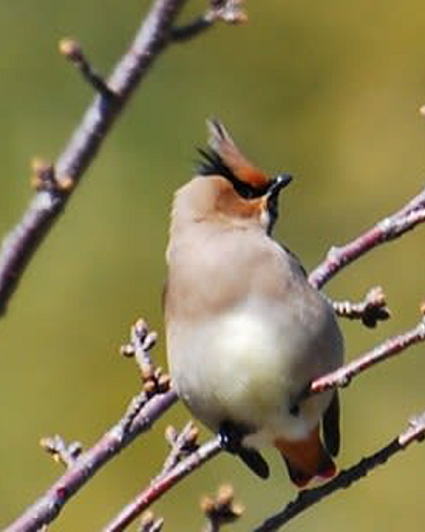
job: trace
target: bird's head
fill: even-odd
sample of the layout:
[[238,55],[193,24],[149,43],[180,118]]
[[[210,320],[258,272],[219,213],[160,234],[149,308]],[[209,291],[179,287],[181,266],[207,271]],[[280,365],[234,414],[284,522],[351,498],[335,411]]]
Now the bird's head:
[[229,134],[220,122],[216,120],[209,120],[207,124],[210,135],[208,149],[198,149],[201,156],[197,174],[194,178],[177,192],[174,207],[174,217],[180,217],[186,221],[201,222],[206,221],[222,223],[241,227],[254,225],[261,226],[269,235],[278,216],[278,198],[280,191],[290,183],[293,178],[288,174],[280,174],[275,177],[271,178],[249,161],[241,152]]

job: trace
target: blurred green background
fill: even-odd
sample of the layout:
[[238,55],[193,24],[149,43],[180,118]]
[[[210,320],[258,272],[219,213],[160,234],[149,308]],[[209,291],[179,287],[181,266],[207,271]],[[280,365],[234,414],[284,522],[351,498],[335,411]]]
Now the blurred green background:
[[[117,354],[132,322],[141,315],[162,334],[156,357],[165,365],[160,296],[165,272],[164,261],[170,201],[174,190],[191,176],[195,146],[205,143],[205,117],[220,116],[254,161],[271,171],[291,171],[297,178],[284,195],[281,218],[274,234],[298,253],[310,270],[333,243],[343,243],[400,205],[423,187],[425,122],[417,110],[425,101],[425,11],[420,0],[296,1],[271,0],[248,3],[250,22],[241,28],[219,25],[196,40],[170,48],[160,59],[122,117],[58,223],[34,259],[0,325],[1,358],[0,365],[0,527],[11,521],[63,471],[38,448],[39,437],[56,433],[90,446],[121,414],[140,384],[134,365]],[[35,154],[55,159],[93,95],[72,67],[57,53],[57,41],[64,36],[76,36],[100,70],[107,73],[128,43],[150,2],[100,0],[82,1],[29,0],[0,2],[0,161],[0,229],[3,234],[18,220],[30,197],[28,162]],[[290,524],[292,531],[422,531],[425,512],[419,481],[425,474],[425,447],[417,445],[354,487],[319,505]],[[338,462],[343,468],[381,446],[405,426],[408,416],[425,408],[424,375],[424,345],[359,377],[343,394],[343,449]],[[330,283],[326,291],[335,298],[359,298],[374,284],[384,285],[394,317],[371,332],[356,323],[343,322],[349,359],[388,336],[413,325],[418,320],[418,306],[424,295],[424,227],[398,241],[371,253]],[[99,530],[158,471],[166,449],[162,434],[168,422],[180,427],[189,415],[178,405],[144,439],[140,439],[97,475],[67,506],[51,529],[66,532]],[[277,455],[267,453],[274,471],[268,483],[253,477],[239,462],[224,454],[185,481],[157,504],[156,511],[167,519],[166,531],[200,530],[202,520],[197,504],[201,494],[214,492],[220,483],[230,480],[247,511],[234,530],[247,531],[295,495]],[[190,1],[182,19],[202,11],[205,2]]]

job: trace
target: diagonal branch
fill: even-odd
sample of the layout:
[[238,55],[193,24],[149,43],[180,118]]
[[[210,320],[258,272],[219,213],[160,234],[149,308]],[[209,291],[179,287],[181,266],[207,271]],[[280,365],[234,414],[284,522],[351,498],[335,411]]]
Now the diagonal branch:
[[263,524],[256,528],[254,532],[268,532],[280,529],[284,525],[298,515],[323,499],[329,496],[340,489],[344,489],[350,486],[355,482],[361,479],[378,466],[384,464],[397,453],[407,448],[411,443],[424,441],[425,435],[425,412],[416,418],[411,420],[407,429],[383,448],[371,455],[363,459],[359,462],[346,470],[342,470],[336,477],[327,483],[315,488],[300,491],[298,495],[295,499],[285,506],[283,510],[266,520]]
[[[25,511],[23,515],[7,528],[6,532],[36,531],[56,518],[63,507],[74,494],[92,478],[97,471],[129,444],[139,435],[144,432],[177,401],[177,394],[171,389],[169,378],[161,380],[164,376],[154,365],[149,352],[155,344],[156,332],[150,332],[146,323],[140,319],[131,327],[130,342],[121,348],[121,353],[134,358],[141,371],[143,390],[132,399],[123,417],[94,445],[86,451],[82,453],[82,445],[76,442],[67,445],[61,437],[43,438],[41,442],[42,447],[53,456],[54,460],[61,461],[68,469],[46,492],[43,496]],[[193,431],[186,430],[187,438],[194,435]]]
[[[5,532],[34,532],[54,520],[71,497],[94,476],[98,470],[127,446],[139,435],[151,428],[154,422],[177,401],[175,391],[171,390],[165,393],[153,396],[135,415],[134,410],[134,404],[138,403],[137,399],[132,401],[126,414],[92,447],[78,456],[69,466],[66,472],[31,506],[16,521],[6,528]],[[128,423],[131,417],[132,422]]]
[[417,326],[401,334],[395,336],[386,340],[368,352],[331,373],[320,377],[312,382],[306,395],[321,393],[329,389],[337,387],[345,387],[349,385],[353,377],[379,363],[402,352],[412,345],[425,341],[425,317],[423,317]]
[[105,83],[96,73],[83,55],[66,41],[62,45],[61,50],[65,55],[78,56],[79,67],[83,74],[100,93],[95,97],[62,153],[58,158],[52,172],[51,186],[38,187],[34,196],[17,225],[5,238],[0,249],[0,315],[5,313],[9,301],[34,253],[64,209],[80,179],[97,154],[113,124],[124,108],[131,96],[166,46],[172,42],[172,29],[178,15],[186,0],[155,0],[149,12],[143,20],[134,40],[116,66],[109,79]]
[[104,79],[96,72],[84,53],[79,43],[71,39],[66,38],[60,41],[59,46],[59,50],[80,72],[84,80],[96,91],[107,99],[115,99],[116,95],[108,86]]
[[209,460],[218,454],[223,450],[218,436],[204,444],[167,472],[158,476],[148,487],[135,497],[103,530],[103,532],[118,532],[123,530],[147,508],[182,480]]
[[425,189],[401,209],[392,215],[382,220],[361,235],[342,247],[334,247],[330,249],[324,261],[315,268],[309,276],[309,281],[311,285],[319,289],[342,269],[372,249],[382,244],[398,238],[408,231],[425,221]]

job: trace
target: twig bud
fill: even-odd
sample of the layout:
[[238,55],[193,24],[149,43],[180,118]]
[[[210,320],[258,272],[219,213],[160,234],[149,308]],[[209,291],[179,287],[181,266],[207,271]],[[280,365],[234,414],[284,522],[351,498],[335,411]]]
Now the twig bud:
[[208,496],[203,496],[201,499],[200,503],[200,507],[203,513],[207,515],[211,513],[214,509],[215,505],[214,499],[212,497]]
[[163,374],[165,375],[161,375],[158,380],[158,385],[159,391],[163,392],[168,391],[170,387],[171,379],[169,375],[167,374]]
[[229,484],[224,484],[219,487],[216,500],[218,505],[222,506],[226,506],[230,504],[233,500],[234,496],[234,491],[233,487]]
[[68,38],[60,39],[59,46],[59,52],[63,55],[68,59],[72,61],[81,61],[82,57],[82,50],[80,44],[76,41],[72,39]]
[[172,446],[175,442],[178,436],[178,433],[176,429],[171,425],[169,425],[165,430],[165,438],[169,445]]

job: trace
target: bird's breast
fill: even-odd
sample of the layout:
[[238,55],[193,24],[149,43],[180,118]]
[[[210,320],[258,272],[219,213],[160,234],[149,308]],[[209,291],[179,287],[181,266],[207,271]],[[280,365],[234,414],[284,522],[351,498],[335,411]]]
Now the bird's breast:
[[193,413],[215,431],[223,420],[234,420],[258,431],[266,427],[269,432],[281,433],[284,428],[288,436],[298,438],[311,429],[310,425],[313,421],[295,417],[290,414],[291,402],[313,376],[321,371],[320,354],[313,349],[314,338],[303,327],[295,306],[291,309],[259,299],[248,299],[227,312],[204,319],[195,324],[168,324],[168,348],[172,376],[178,391]]

